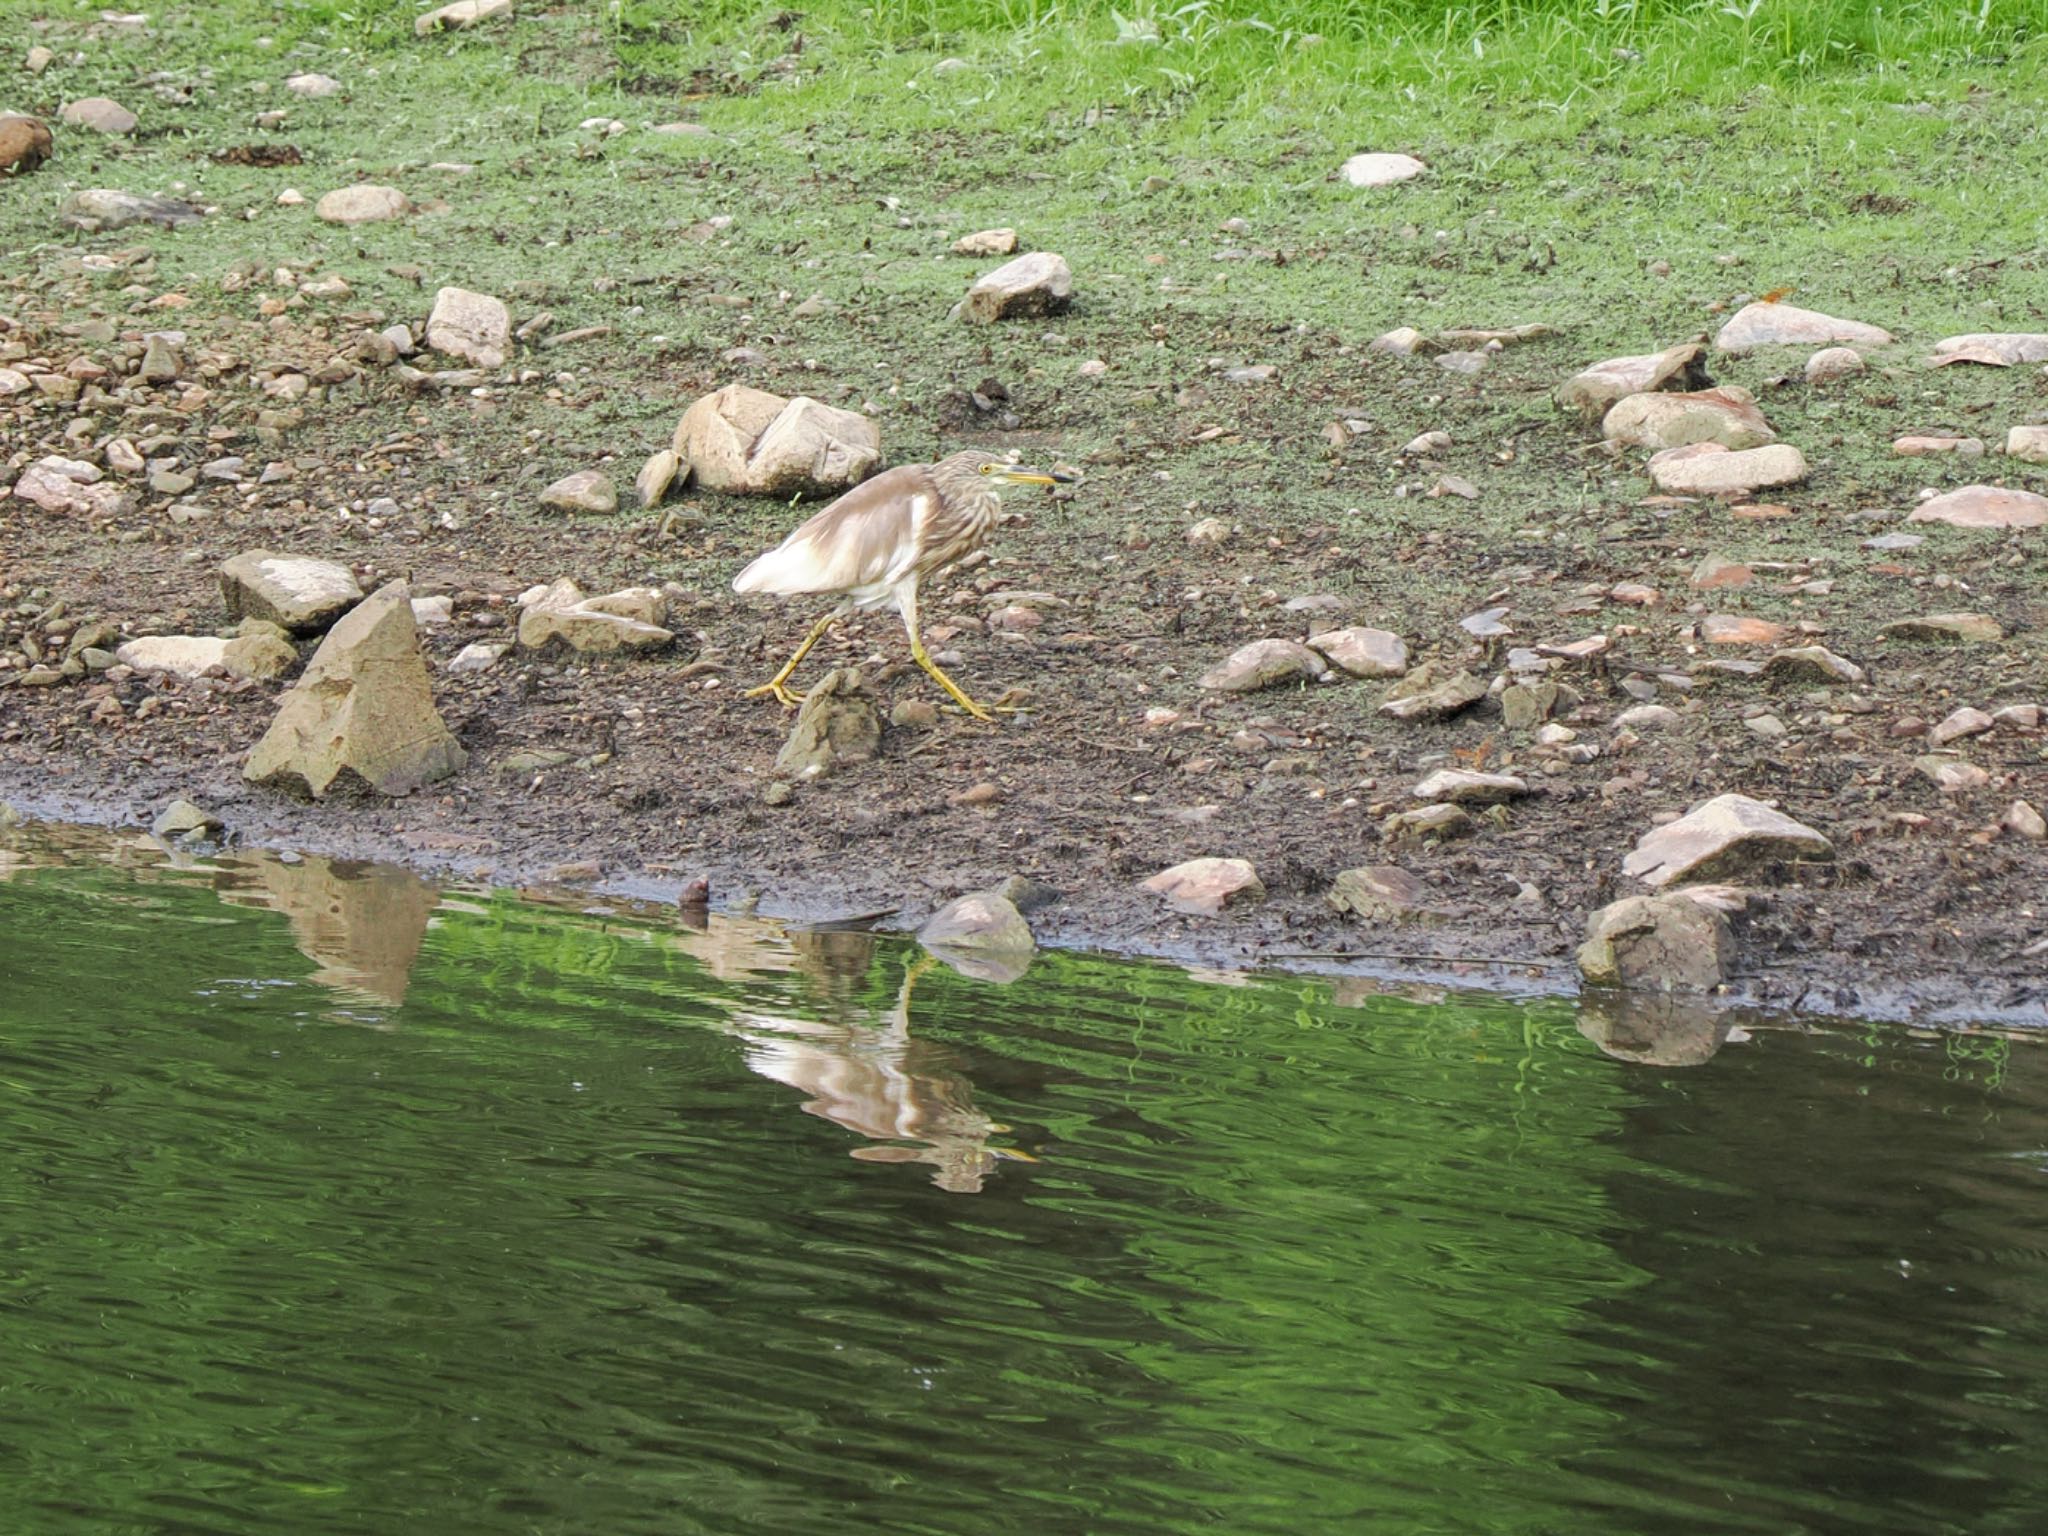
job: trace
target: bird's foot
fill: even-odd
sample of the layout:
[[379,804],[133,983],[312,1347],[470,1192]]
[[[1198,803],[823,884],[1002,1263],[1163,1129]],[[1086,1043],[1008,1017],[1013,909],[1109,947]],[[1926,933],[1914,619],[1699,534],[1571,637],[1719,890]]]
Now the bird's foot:
[[790,688],[778,681],[766,684],[747,690],[743,696],[749,698],[772,696],[786,708],[795,710],[804,702],[806,695]]

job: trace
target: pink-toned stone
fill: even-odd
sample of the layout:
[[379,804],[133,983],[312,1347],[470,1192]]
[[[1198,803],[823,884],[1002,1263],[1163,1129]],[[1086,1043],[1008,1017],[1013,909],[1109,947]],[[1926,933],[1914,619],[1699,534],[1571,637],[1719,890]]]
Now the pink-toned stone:
[[1142,888],[1165,898],[1169,905],[1182,912],[1204,915],[1214,914],[1233,901],[1248,902],[1262,899],[1266,893],[1251,862],[1242,859],[1207,857],[1187,861],[1169,868],[1143,882]]
[[1706,643],[1717,645],[1777,645],[1790,632],[1786,626],[1756,617],[1719,614],[1710,614],[1700,620],[1697,627],[1699,638]]
[[1775,444],[1743,450],[1730,450],[1715,442],[1701,442],[1656,453],[1648,462],[1649,474],[1660,490],[1673,494],[1710,495],[1747,494],[1756,490],[1794,483],[1807,478],[1808,466],[1800,450],[1788,444]]
[[2048,362],[2048,333],[1970,333],[1941,339],[1935,345],[1933,356],[1929,360],[1932,366],[1971,363],[1999,367]]
[[1765,860],[1797,857],[1831,859],[1832,845],[1817,831],[1752,798],[1738,794],[1726,794],[1705,802],[1678,820],[1649,832],[1624,861],[1624,872],[1656,887],[1679,881],[1724,878],[1746,865]]
[[1909,516],[1909,522],[1938,522],[1957,527],[1979,529],[2029,529],[2048,525],[2048,498],[2030,492],[1979,485],[1956,490],[1921,503]]
[[1952,454],[1964,457],[1980,457],[1985,451],[1985,444],[1981,438],[1941,434],[1909,434],[1895,439],[1892,445],[1895,455],[1913,457]]
[[1717,334],[1715,344],[1719,350],[1738,353],[1769,345],[1815,345],[1840,344],[1857,347],[1889,345],[1893,337],[1879,327],[1839,318],[1787,304],[1758,302],[1746,306],[1729,319]]

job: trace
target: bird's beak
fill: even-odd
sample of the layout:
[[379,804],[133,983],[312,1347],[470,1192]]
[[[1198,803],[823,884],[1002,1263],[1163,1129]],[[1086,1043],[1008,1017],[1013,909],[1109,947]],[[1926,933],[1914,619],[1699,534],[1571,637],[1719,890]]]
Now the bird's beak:
[[1078,477],[1068,473],[1057,471],[1044,471],[1021,467],[1008,467],[998,470],[995,478],[1006,484],[1049,486],[1074,482]]

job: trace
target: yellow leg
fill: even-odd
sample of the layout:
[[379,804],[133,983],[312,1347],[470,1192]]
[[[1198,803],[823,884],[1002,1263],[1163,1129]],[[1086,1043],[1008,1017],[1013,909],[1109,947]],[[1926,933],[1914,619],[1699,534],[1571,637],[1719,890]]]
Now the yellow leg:
[[943,689],[973,717],[986,723],[995,723],[992,715],[962,690],[936,663],[925,648],[920,635],[915,589],[899,591],[898,602],[909,638],[912,657]]
[[747,691],[744,696],[750,698],[771,694],[786,707],[794,708],[802,703],[804,695],[786,687],[787,681],[808,653],[841,615],[835,611],[820,619],[782,668],[765,684]]

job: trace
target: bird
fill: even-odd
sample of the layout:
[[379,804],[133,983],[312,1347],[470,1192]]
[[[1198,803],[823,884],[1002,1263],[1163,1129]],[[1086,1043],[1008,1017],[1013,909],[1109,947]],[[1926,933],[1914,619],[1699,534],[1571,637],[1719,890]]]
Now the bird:
[[805,697],[787,685],[798,665],[831,626],[854,612],[894,605],[905,623],[913,659],[972,717],[990,723],[994,717],[948,677],[925,649],[918,625],[919,584],[981,548],[1000,510],[999,488],[1010,486],[1050,486],[1074,481],[1072,474],[1021,467],[981,450],[968,450],[929,464],[904,465],[885,471],[845,493],[793,531],[780,545],[754,559],[732,582],[735,592],[788,596],[838,594],[838,606],[818,620],[791,657],[767,683],[747,691],[746,698],[771,696],[792,709]]

